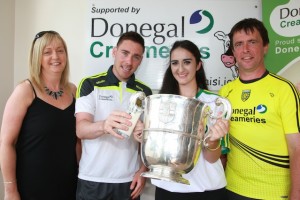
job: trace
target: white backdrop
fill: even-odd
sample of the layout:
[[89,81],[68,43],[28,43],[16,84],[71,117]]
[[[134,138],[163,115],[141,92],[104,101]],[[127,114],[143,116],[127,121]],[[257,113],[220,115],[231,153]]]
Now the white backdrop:
[[106,0],[89,0],[87,8],[88,15],[87,24],[85,54],[85,66],[84,71],[86,76],[91,75],[105,71],[113,62],[112,53],[112,47],[115,46],[120,34],[129,30],[133,30],[139,32],[145,39],[146,50],[142,64],[136,74],[138,78],[152,88],[156,90],[160,88],[165,70],[167,66],[170,47],[175,40],[188,39],[194,42],[199,48],[203,58],[208,84],[211,90],[217,91],[224,84],[236,78],[234,67],[230,68],[225,67],[221,60],[221,56],[227,49],[228,39],[227,35],[233,25],[242,18],[253,17],[261,19],[261,0],[255,0],[246,1],[236,0],[199,0],[177,1],[176,3],[172,0],[158,0],[146,1],[134,0],[128,1]]

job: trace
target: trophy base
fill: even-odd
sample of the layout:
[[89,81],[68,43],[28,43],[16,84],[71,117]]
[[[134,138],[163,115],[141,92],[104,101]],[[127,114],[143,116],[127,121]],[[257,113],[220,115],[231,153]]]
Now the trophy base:
[[155,168],[150,168],[150,170],[141,174],[141,176],[148,178],[150,178],[162,180],[167,181],[180,183],[190,185],[189,181],[186,179],[182,177],[183,171],[182,173],[180,172],[175,171],[172,169],[168,167],[159,167]]

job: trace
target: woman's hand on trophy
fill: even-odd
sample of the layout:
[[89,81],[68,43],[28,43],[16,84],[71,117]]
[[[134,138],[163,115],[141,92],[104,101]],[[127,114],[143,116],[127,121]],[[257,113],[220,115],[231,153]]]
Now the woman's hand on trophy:
[[221,147],[220,139],[226,135],[229,130],[229,121],[225,119],[218,119],[215,123],[215,124],[209,127],[209,131],[207,135],[205,137],[203,141],[203,145],[205,150],[204,152],[204,156],[207,161],[211,163],[213,163],[217,161],[220,157],[221,153],[221,150],[220,145]]
[[209,141],[214,142],[212,141],[216,141],[223,137],[228,133],[229,129],[229,120],[223,119],[218,119],[214,125],[209,128]]
[[138,120],[136,125],[133,131],[133,133],[135,140],[141,143],[142,141],[142,134],[144,127],[144,123],[140,120]]

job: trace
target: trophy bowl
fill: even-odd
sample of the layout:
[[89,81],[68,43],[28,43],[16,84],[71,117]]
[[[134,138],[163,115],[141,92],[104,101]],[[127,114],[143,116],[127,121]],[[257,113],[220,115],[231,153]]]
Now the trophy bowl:
[[141,155],[143,163],[149,168],[149,171],[143,173],[142,176],[145,177],[169,181],[177,182],[185,184],[189,184],[189,181],[183,178],[182,175],[192,170],[198,159],[201,151],[201,145],[204,135],[205,119],[210,109],[206,104],[195,99],[184,97],[179,95],[165,94],[157,94],[146,97],[144,111],[144,127],[141,146]]

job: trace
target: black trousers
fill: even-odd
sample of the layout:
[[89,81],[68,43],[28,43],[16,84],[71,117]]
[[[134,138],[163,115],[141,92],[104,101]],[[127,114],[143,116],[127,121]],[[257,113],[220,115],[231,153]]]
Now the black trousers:
[[[130,188],[131,182],[123,183],[101,183],[89,181],[78,179],[77,189],[76,196],[76,200],[131,200],[131,192]],[[134,200],[140,200],[140,196],[138,198]]]

